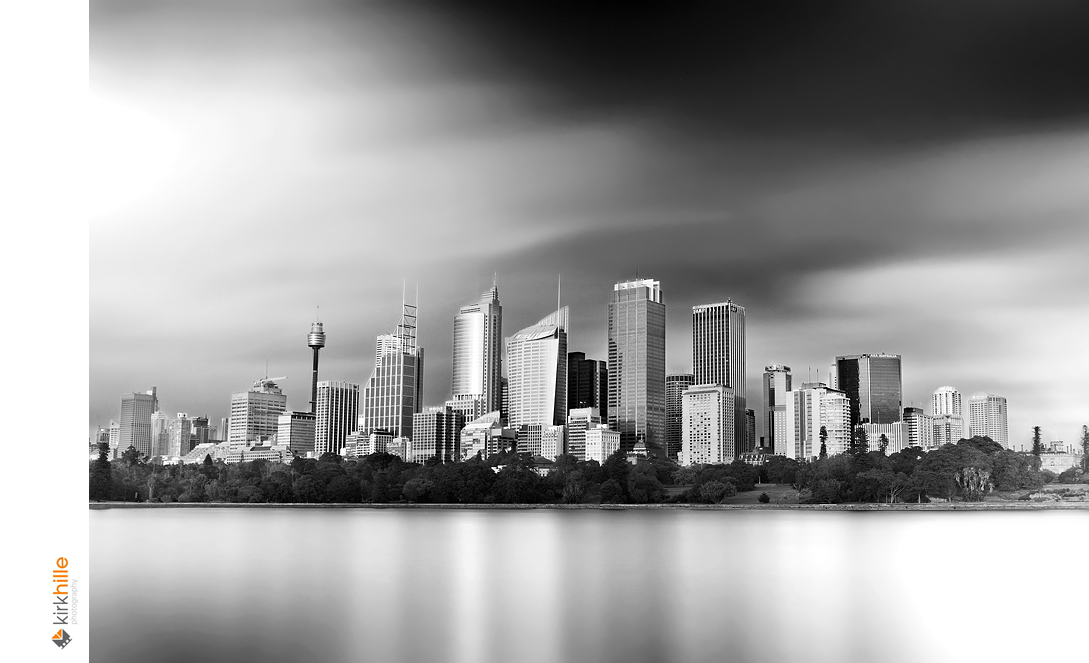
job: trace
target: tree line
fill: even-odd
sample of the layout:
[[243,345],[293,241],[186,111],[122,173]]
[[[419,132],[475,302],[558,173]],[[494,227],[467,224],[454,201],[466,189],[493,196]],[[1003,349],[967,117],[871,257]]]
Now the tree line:
[[669,459],[649,458],[633,464],[619,451],[600,464],[567,455],[558,457],[550,472],[542,476],[531,458],[511,451],[458,463],[407,463],[394,454],[378,453],[356,459],[326,453],[316,460],[297,457],[287,464],[258,460],[230,465],[207,458],[197,465],[162,465],[148,462],[132,447],[114,461],[109,461],[105,444],[90,465],[90,499],[95,500],[154,502],[344,503],[577,504],[720,503],[740,493],[757,490],[760,483],[790,484],[804,503],[870,502],[926,502],[935,499],[981,500],[992,491],[1033,490],[1053,480],[1089,482],[1089,474],[1074,468],[1058,476],[1040,468],[1036,456],[1008,451],[987,437],[976,437],[927,452],[915,446],[887,456],[882,449],[870,451],[864,441],[856,441],[847,453],[804,462],[774,455],[759,468],[739,460],[727,465],[680,466]]

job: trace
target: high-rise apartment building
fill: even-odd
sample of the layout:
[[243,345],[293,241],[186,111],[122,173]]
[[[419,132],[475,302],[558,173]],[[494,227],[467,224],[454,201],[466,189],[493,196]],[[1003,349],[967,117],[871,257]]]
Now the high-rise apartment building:
[[152,452],[151,416],[159,407],[156,388],[152,387],[149,391],[126,394],[121,397],[118,445],[115,452],[119,455],[123,453],[131,446],[145,456],[150,456]]
[[421,464],[432,458],[437,458],[444,463],[461,461],[461,431],[465,424],[464,417],[446,406],[426,407],[423,412],[414,415],[413,428],[413,436],[410,443],[411,447],[410,461]]
[[738,455],[735,435],[737,430],[735,419],[737,410],[736,399],[731,389],[720,384],[697,385],[687,388],[682,397],[682,449],[678,459],[681,465],[731,463]]
[[836,357],[836,387],[848,395],[850,402],[851,425],[852,429],[860,423],[887,424],[902,421],[902,383],[901,356],[889,354],[861,354]]
[[502,332],[502,308],[498,296],[497,283],[493,280],[493,286],[482,295],[479,302],[461,307],[454,319],[452,357],[452,399],[446,403],[453,409],[462,412],[468,421],[474,420],[489,412],[501,409],[501,393],[503,337]]
[[278,416],[277,439],[277,444],[286,445],[289,451],[304,456],[309,452],[313,452],[315,448],[315,431],[316,415],[310,412],[288,411]]
[[249,391],[232,394],[228,441],[230,450],[234,451],[269,438],[277,432],[279,415],[286,411],[287,397],[273,380],[266,377],[256,380]]
[[786,417],[787,403],[791,398],[792,384],[792,376],[790,367],[778,364],[773,364],[765,367],[763,378],[763,389],[764,413],[763,420],[765,436],[764,442],[765,446],[771,449],[775,449],[777,445],[777,440],[783,439],[786,434],[788,426]]
[[931,415],[952,415],[963,416],[961,394],[956,388],[949,386],[943,386],[936,390],[932,396],[932,402]]
[[151,449],[150,456],[162,456],[169,455],[169,445],[170,436],[168,415],[160,410],[157,410],[151,414]]
[[416,346],[416,305],[403,304],[403,313],[395,334],[381,335],[377,339],[374,369],[363,392],[358,427],[360,433],[383,431],[398,437],[411,437],[413,428],[413,417],[422,410],[424,349]]
[[643,440],[651,452],[664,453],[666,415],[665,372],[666,309],[660,282],[651,278],[616,283],[608,309],[608,403],[607,420],[610,428],[621,432],[621,448],[626,452],[632,450],[638,440]]
[[955,444],[964,437],[965,431],[964,420],[961,415],[945,414],[940,415],[932,415],[932,444],[934,448],[939,448],[947,444]]
[[342,455],[348,434],[356,430],[359,410],[360,389],[358,384],[341,381],[318,381],[314,431],[314,453],[318,456],[327,452]]
[[675,460],[679,457],[682,445],[683,418],[682,397],[684,391],[689,387],[695,384],[693,374],[673,374],[666,377],[666,437],[665,446],[668,457]]
[[565,423],[567,415],[567,341],[568,307],[563,307],[537,323],[518,332],[506,340],[509,421],[511,428],[529,424],[558,425]]
[[787,401],[787,415],[788,431],[781,444],[774,449],[775,453],[801,460],[816,458],[820,455],[821,437],[821,427],[825,429],[825,451],[828,456],[844,453],[849,447],[853,428],[850,422],[851,401],[846,393],[829,387],[822,383],[803,383],[800,389],[791,391],[792,398]]
[[600,411],[607,407],[608,397],[608,377],[607,362],[599,360],[587,359],[584,352],[569,352],[568,357],[568,393],[567,406],[569,410],[589,407],[596,408]]
[[720,384],[730,389],[734,395],[735,411],[733,419],[735,428],[734,439],[737,443],[736,454],[752,450],[748,445],[745,412],[747,405],[745,383],[746,368],[745,309],[729,300],[721,303],[698,305],[692,308],[692,345],[694,381],[697,385]]
[[169,438],[167,455],[175,457],[183,456],[189,453],[192,429],[192,421],[187,412],[179,412],[176,416],[169,424]]
[[998,443],[1004,448],[1008,447],[1007,401],[1005,397],[980,391],[969,398],[969,436],[986,436]]

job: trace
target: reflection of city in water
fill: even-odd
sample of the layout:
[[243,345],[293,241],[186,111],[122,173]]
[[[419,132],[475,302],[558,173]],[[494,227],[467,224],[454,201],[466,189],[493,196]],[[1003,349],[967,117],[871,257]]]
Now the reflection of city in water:
[[[1007,560],[1032,558],[1035,542],[1047,538],[1055,549],[1075,550],[1084,512],[863,514],[842,512],[626,510],[620,511],[226,508],[92,511],[90,543],[95,584],[92,661],[453,661],[479,663],[507,661],[886,661],[1027,660],[1067,650],[1061,641],[1040,641],[1027,630],[1005,631],[986,608],[1011,599],[1003,583],[975,581],[1000,572]],[[151,584],[142,561],[154,557],[155,583]],[[974,555],[1002,544],[1004,555]]]

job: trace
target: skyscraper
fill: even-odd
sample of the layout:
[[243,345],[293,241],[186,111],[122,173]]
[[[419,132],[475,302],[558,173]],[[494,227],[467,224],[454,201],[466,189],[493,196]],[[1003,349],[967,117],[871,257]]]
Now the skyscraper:
[[969,398],[969,436],[986,436],[998,443],[1004,448],[1008,446],[1007,402],[1005,397],[980,391]]
[[789,393],[792,389],[792,378],[790,366],[773,364],[765,367],[765,372],[763,376],[763,386],[765,445],[769,448],[775,449],[777,445],[777,440],[786,435],[787,427],[786,415],[787,403],[791,397]]
[[317,397],[314,427],[314,451],[317,456],[327,452],[342,454],[348,434],[355,430],[357,424],[360,392],[358,384],[340,381],[318,381],[317,386]]
[[482,295],[479,302],[461,307],[454,319],[452,357],[453,361],[452,380],[452,398],[446,405],[465,414],[467,420],[472,421],[489,412],[501,409],[502,349],[502,308],[498,296],[497,284],[494,279],[492,287]]
[[889,354],[861,354],[836,357],[836,387],[847,395],[850,400],[850,422],[852,429],[860,423],[886,424],[899,422],[902,418],[902,385],[901,356]]
[[621,448],[626,452],[631,450],[641,438],[654,453],[664,454],[666,413],[665,376],[666,309],[660,282],[651,279],[616,282],[608,309],[608,403],[607,420],[611,429],[621,432]]
[[948,414],[953,415],[962,416],[962,400],[960,392],[955,388],[951,386],[943,386],[936,390],[932,396],[932,415],[944,415]]
[[822,383],[803,383],[800,389],[793,390],[786,409],[787,431],[782,442],[775,447],[775,453],[801,460],[816,458],[820,455],[821,428],[824,427],[826,434],[825,447],[828,456],[844,453],[848,449],[851,438],[850,409],[850,398],[842,391],[833,389]]
[[169,418],[167,414],[159,410],[152,413],[150,421],[151,425],[151,449],[150,456],[160,456],[169,455],[169,441],[170,437],[169,428]]
[[144,456],[150,456],[152,451],[151,414],[159,409],[156,387],[152,387],[149,391],[126,394],[121,397],[118,444],[116,450],[118,454],[124,453],[131,445]]
[[569,410],[590,407],[602,410],[607,406],[608,398],[608,377],[607,362],[586,358],[585,353],[579,352],[569,352],[568,357],[568,393],[567,406]]
[[420,412],[422,403],[424,350],[416,345],[416,305],[403,304],[403,314],[395,333],[379,336],[376,343],[375,367],[363,393],[359,423],[359,432],[366,434],[382,430],[396,437],[412,437],[413,415]]
[[745,412],[747,408],[745,381],[746,370],[745,309],[729,300],[722,303],[698,305],[692,308],[692,346],[694,379],[696,384],[705,385],[721,384],[733,392],[736,410],[733,417],[735,428],[736,454],[751,451],[747,443]]
[[190,441],[192,430],[192,421],[187,412],[179,412],[176,416],[169,424],[169,438],[168,449],[165,455],[174,456],[183,456],[189,453],[190,449]]
[[933,440],[934,418],[924,413],[921,408],[911,407],[905,407],[903,416],[907,431],[906,446],[916,446],[926,450],[933,448]]
[[273,380],[266,377],[255,381],[249,391],[232,393],[228,441],[228,448],[233,451],[270,437],[276,433],[279,415],[286,411],[287,397]]
[[506,340],[509,421],[512,428],[528,424],[559,425],[566,423],[567,411],[567,342],[568,307],[563,307],[533,325],[522,330]]
[[588,460],[586,449],[586,432],[591,428],[598,426],[601,422],[600,412],[596,408],[589,407],[585,408],[574,408],[570,410],[567,420],[567,446],[566,453],[574,456],[581,461]]
[[678,459],[681,465],[701,464],[728,464],[738,457],[735,419],[736,411],[736,398],[730,389],[720,384],[693,385],[684,392],[682,398],[683,421],[682,434],[682,449]]
[[682,445],[683,421],[682,395],[686,389],[694,384],[694,376],[690,374],[674,374],[666,376],[666,439],[665,446],[668,457],[675,460],[679,457]]

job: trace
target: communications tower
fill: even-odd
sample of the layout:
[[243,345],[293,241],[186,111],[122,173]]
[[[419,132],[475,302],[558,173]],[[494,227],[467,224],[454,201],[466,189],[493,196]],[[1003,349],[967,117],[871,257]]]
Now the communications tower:
[[313,348],[312,393],[310,403],[310,413],[316,413],[316,407],[318,376],[319,354],[320,349],[325,346],[326,336],[323,330],[323,323],[317,321],[312,323],[311,330],[308,336],[308,347]]

